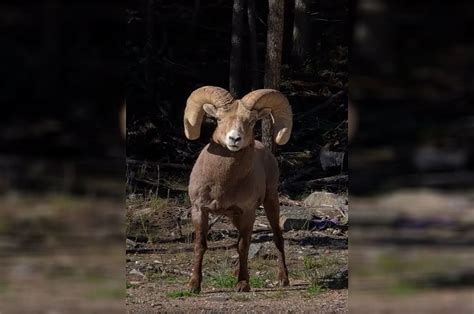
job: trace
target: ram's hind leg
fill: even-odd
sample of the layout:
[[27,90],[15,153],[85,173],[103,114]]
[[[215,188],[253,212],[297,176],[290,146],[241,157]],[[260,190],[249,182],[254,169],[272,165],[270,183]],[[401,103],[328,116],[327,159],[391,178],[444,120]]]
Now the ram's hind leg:
[[282,231],[279,223],[280,219],[280,209],[278,195],[277,191],[271,192],[267,191],[266,197],[264,201],[264,208],[267,218],[268,219],[273,232],[273,239],[278,251],[278,279],[281,286],[289,286],[288,272],[285,259],[284,242]]
[[194,260],[194,263],[192,275],[189,284],[190,291],[194,293],[199,293],[201,288],[202,276],[202,267],[203,257],[207,247],[208,220],[208,213],[202,211],[202,209],[193,206],[191,213],[192,215],[192,220],[195,230]]

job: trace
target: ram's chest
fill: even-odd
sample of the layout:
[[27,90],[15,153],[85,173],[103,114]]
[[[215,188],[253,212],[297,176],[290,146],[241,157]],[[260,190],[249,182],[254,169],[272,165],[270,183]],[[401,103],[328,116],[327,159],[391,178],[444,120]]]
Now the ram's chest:
[[224,208],[235,206],[247,208],[257,207],[263,200],[265,186],[263,180],[255,177],[251,179],[247,178],[235,179],[229,179],[225,185],[216,182],[210,186],[211,190],[211,194],[210,195],[212,199],[216,199]]
[[254,149],[250,147],[232,155],[228,156],[220,151],[221,147],[208,145],[202,151],[191,173],[189,188],[189,193],[190,199],[194,206],[204,208],[210,212],[221,213],[227,215],[231,215],[233,211],[242,211],[255,210],[263,201],[265,195],[266,185],[266,177],[264,167],[261,163],[260,158],[256,157]]
[[251,175],[239,178],[233,178],[229,177],[223,185],[220,179],[215,179],[211,176],[204,179],[203,177],[195,178],[197,180],[202,180],[199,188],[190,190],[190,197],[192,202],[198,206],[203,206],[211,212],[228,215],[232,215],[249,210],[255,210],[263,201],[265,193],[265,181],[263,177],[259,177],[252,173]]

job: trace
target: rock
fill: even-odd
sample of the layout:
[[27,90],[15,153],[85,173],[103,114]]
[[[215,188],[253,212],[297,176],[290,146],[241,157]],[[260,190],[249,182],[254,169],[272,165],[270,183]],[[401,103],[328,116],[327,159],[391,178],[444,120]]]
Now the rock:
[[328,283],[328,288],[333,289],[343,289],[348,288],[348,267],[347,265],[342,267]]
[[312,211],[307,208],[303,207],[301,207],[305,204],[302,204],[302,206],[282,206],[280,208],[280,212],[281,216],[289,217],[294,218],[301,218],[310,219],[312,215]]
[[300,218],[290,218],[283,216],[280,219],[280,224],[281,228],[285,231],[294,230],[304,230],[308,229],[308,219]]
[[251,259],[255,258],[258,254],[262,247],[262,243],[251,243],[249,249],[249,259]]
[[340,195],[328,192],[323,192],[317,191],[308,196],[304,201],[305,206],[312,207],[324,207],[343,208],[347,207],[348,199],[346,195]]
[[137,286],[142,284],[142,282],[138,281],[130,281],[129,284],[133,286]]
[[129,273],[130,275],[134,275],[141,276],[143,278],[146,276],[141,272],[135,269],[132,269]]
[[343,162],[345,153],[343,152],[337,152],[331,151],[324,149],[322,149],[320,153],[320,162],[322,167],[325,171],[328,169],[335,167],[341,167],[341,166]]
[[149,271],[155,271],[156,269],[151,265],[147,265],[146,269]]
[[253,234],[252,237],[253,240],[261,242],[270,241],[272,241],[273,237],[273,233],[265,234],[261,233],[263,234]]
[[137,247],[137,243],[134,241],[127,238],[126,241],[126,249],[130,249],[135,248]]

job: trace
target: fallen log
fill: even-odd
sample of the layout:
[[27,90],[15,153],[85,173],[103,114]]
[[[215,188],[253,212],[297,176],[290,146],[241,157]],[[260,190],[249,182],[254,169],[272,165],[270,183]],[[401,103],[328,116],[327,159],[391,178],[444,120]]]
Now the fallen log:
[[[166,250],[168,249],[148,248],[140,248],[126,249],[126,254],[151,254],[155,253],[155,254],[159,253],[168,254],[175,254],[185,252],[193,252],[195,248],[191,247],[187,247],[183,248],[173,249]],[[233,249],[237,247],[237,243],[233,243],[231,244],[227,244],[216,246],[211,246],[206,250],[212,251]]]
[[312,188],[324,185],[343,185],[347,184],[348,180],[348,175],[337,175],[333,176],[310,180],[305,183],[306,187],[311,188]]

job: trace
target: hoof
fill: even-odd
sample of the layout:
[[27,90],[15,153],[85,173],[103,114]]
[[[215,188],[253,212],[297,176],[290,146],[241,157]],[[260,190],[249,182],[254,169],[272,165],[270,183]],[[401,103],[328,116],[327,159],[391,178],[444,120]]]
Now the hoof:
[[283,287],[288,286],[289,286],[289,282],[288,278],[283,278],[285,279],[280,279],[279,281],[279,285]]
[[289,286],[289,282],[288,275],[285,273],[280,273],[278,277],[279,284],[281,287],[288,286]]
[[188,282],[189,291],[194,294],[199,294],[201,290],[200,284],[198,280],[192,279]]
[[248,282],[244,280],[238,282],[235,288],[236,291],[239,292],[249,292],[250,290],[250,286]]

